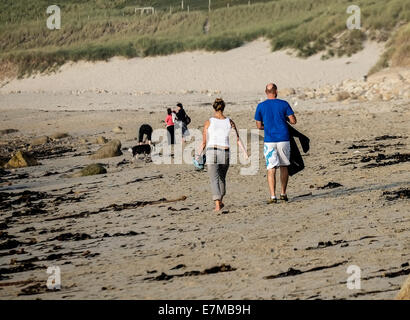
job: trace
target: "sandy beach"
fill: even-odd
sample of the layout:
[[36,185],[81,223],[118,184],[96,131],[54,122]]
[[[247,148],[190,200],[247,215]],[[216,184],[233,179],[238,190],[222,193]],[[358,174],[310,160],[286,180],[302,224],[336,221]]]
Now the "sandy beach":
[[[289,179],[289,203],[266,205],[268,194],[263,153],[263,133],[259,134],[259,169],[255,175],[240,175],[241,163],[232,165],[228,172],[228,191],[223,212],[214,213],[207,172],[196,172],[191,164],[158,164],[141,160],[134,162],[125,150],[122,156],[93,160],[88,157],[102,146],[94,141],[100,136],[121,141],[122,150],[135,145],[139,126],[147,122],[154,128],[164,128],[165,108],[181,101],[192,119],[189,129],[201,129],[205,120],[212,115],[211,102],[220,95],[227,101],[226,114],[232,118],[240,129],[255,129],[254,112],[267,82],[274,81],[282,88],[319,88],[326,85],[336,85],[347,79],[360,82],[377,60],[383,49],[382,45],[369,43],[366,48],[351,57],[321,61],[319,55],[303,60],[281,52],[271,53],[267,42],[259,40],[237,49],[222,53],[193,52],[164,57],[125,60],[118,58],[105,62],[65,65],[58,73],[4,82],[0,90],[1,130],[16,129],[2,132],[0,139],[1,160],[5,163],[16,150],[29,150],[41,165],[15,169],[0,169],[0,299],[393,299],[410,271],[409,162],[410,102],[408,98],[368,101],[357,99],[330,101],[325,97],[301,98],[297,94],[284,98],[290,101],[298,118],[297,128],[311,139],[311,150],[303,156],[307,168]],[[61,268],[61,291],[46,290],[47,270],[51,265]],[[85,166],[96,162],[104,164],[107,173],[84,177],[69,177]],[[346,285],[350,264],[361,268],[361,290],[349,290]],[[67,132],[39,145],[33,145],[33,138]],[[119,134],[112,131],[117,125],[123,128]]]

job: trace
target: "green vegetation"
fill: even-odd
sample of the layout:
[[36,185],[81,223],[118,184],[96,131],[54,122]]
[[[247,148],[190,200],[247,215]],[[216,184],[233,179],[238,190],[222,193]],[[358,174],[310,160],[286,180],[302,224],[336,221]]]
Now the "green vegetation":
[[[54,70],[67,61],[90,60],[104,60],[117,55],[129,57],[162,55],[185,51],[202,49],[210,51],[227,50],[240,46],[246,42],[262,37],[269,39],[273,50],[288,48],[295,49],[299,56],[306,57],[319,52],[324,52],[323,59],[335,56],[350,55],[362,49],[363,41],[367,38],[386,41],[392,34],[396,34],[397,41],[390,41],[390,46],[395,48],[398,44],[401,49],[394,50],[386,59],[394,58],[399,64],[405,61],[409,46],[408,28],[400,33],[396,31],[398,26],[410,22],[410,0],[360,0],[353,2],[349,0],[289,0],[259,1],[251,0],[250,7],[247,0],[212,0],[212,10],[208,13],[208,0],[184,0],[184,11],[179,0],[96,0],[92,1],[66,0],[60,5],[62,17],[62,29],[50,31],[46,26],[46,7],[56,2],[49,0],[1,0],[0,5],[0,57],[3,65],[16,65],[20,76],[36,71],[44,72]],[[347,30],[346,25],[347,14],[345,9],[352,4],[360,5],[362,30]],[[136,7],[154,5],[156,14],[142,14],[134,12]],[[189,4],[190,12],[186,11]]]
[[374,73],[388,67],[396,67],[403,66],[410,67],[410,23],[407,23],[398,29],[397,31],[387,43],[387,49],[381,57],[378,62],[370,71],[370,73]]

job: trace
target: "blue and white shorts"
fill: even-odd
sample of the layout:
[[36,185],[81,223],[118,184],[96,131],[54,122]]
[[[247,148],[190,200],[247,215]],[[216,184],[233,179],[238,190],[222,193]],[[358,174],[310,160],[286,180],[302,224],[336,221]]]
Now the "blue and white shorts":
[[266,166],[268,170],[274,168],[281,166],[290,166],[290,141],[284,141],[282,142],[264,142],[264,154],[266,162]]

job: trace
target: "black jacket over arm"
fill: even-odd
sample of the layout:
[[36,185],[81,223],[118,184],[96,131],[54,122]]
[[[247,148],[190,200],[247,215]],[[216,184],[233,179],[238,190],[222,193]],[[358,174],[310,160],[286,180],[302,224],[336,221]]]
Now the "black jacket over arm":
[[308,152],[310,147],[310,139],[298,131],[293,127],[289,123],[288,126],[290,138],[290,165],[288,168],[289,175],[291,176],[299,172],[304,169],[304,162],[295,140],[295,137],[298,138],[301,145],[304,153]]

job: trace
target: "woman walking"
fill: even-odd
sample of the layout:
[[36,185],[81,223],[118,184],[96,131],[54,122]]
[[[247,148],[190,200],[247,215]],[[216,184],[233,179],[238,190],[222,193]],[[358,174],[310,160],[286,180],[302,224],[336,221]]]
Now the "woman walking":
[[235,131],[238,143],[246,154],[240,140],[238,131],[234,122],[223,114],[225,107],[224,100],[217,98],[213,104],[214,114],[210,119],[205,122],[203,132],[203,140],[199,150],[199,154],[195,157],[198,159],[206,147],[206,156],[211,185],[212,197],[215,202],[215,211],[219,211],[224,207],[223,198],[226,193],[226,177],[229,166],[229,134],[232,128]]
[[182,142],[185,142],[185,139],[188,135],[189,137],[189,132],[188,127],[187,127],[189,123],[188,118],[189,118],[186,113],[182,104],[181,103],[177,103],[176,116],[176,122],[177,126],[176,127],[177,129],[181,128],[182,132]]
[[165,120],[168,133],[168,145],[173,145],[175,141],[174,136],[175,138],[174,131],[174,124],[172,112],[171,108],[168,108],[167,111],[167,116]]

